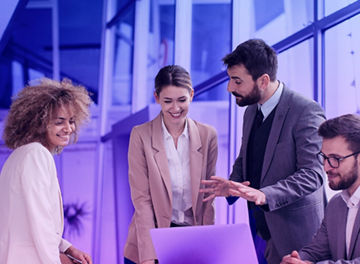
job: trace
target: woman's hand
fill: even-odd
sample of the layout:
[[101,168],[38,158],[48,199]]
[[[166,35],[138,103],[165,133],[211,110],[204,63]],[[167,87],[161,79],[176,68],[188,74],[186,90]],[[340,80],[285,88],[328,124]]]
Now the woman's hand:
[[64,253],[60,253],[60,260],[61,264],[73,264],[72,260],[65,254]]
[[70,246],[64,253],[76,259],[72,259],[72,263],[80,263],[76,261],[78,260],[81,261],[82,264],[91,264],[93,263],[90,256],[87,254],[72,246]]

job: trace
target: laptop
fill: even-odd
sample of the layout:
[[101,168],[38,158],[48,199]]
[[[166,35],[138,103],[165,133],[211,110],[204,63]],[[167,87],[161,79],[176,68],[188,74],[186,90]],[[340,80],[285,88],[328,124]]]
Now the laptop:
[[160,264],[239,264],[256,264],[258,263],[254,246],[249,226],[246,224],[234,224],[232,225],[217,225],[161,228],[151,229],[150,232],[155,250]]

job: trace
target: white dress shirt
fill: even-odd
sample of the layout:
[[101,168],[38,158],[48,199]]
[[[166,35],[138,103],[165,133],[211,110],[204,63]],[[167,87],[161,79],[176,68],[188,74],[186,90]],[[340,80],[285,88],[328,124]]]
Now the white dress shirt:
[[279,81],[279,85],[277,89],[271,97],[263,104],[258,104],[258,108],[262,113],[264,117],[263,120],[265,120],[270,114],[277,105],[279,103],[280,99],[283,89],[283,83]]
[[348,208],[348,212],[346,226],[346,251],[347,255],[349,255],[349,251],[352,233],[356,217],[359,209],[360,201],[360,185],[350,198],[347,190],[343,190],[341,194],[342,197],[345,202],[346,203]]
[[177,144],[177,149],[173,140],[162,119],[162,124],[164,140],[164,144],[168,161],[168,165],[172,184],[172,205],[173,209],[172,214],[172,222],[178,224],[183,224],[192,225],[193,223],[192,205],[191,184],[190,169],[189,146],[189,138],[187,120],[184,129],[181,135],[179,136]]

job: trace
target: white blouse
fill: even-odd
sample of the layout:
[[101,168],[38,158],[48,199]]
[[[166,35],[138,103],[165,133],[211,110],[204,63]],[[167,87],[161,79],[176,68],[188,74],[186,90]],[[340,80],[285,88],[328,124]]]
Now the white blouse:
[[181,135],[179,136],[177,144],[177,149],[173,140],[162,119],[162,124],[165,150],[167,155],[168,163],[172,186],[172,222],[178,224],[186,224],[193,225],[193,216],[191,208],[192,206],[191,184],[190,169],[189,146],[189,137],[187,121],[186,121],[184,129]]

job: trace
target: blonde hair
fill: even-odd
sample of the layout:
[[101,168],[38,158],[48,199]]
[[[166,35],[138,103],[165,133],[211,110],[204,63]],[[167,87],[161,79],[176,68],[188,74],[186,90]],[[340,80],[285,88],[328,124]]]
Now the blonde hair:
[[[61,107],[71,107],[74,112],[75,117],[75,130],[72,137],[72,142],[76,142],[78,137],[78,127],[90,119],[90,112],[89,107],[92,102],[88,92],[83,86],[77,85],[73,85],[69,79],[64,79],[60,82],[45,78],[39,80],[38,84],[26,86],[22,89],[14,100],[12,104],[7,118],[3,136],[5,143],[9,148],[14,149],[20,146],[33,142],[39,142],[45,146],[48,146],[47,137],[47,127],[50,121]],[[62,148],[56,150],[56,152],[61,152]]]

